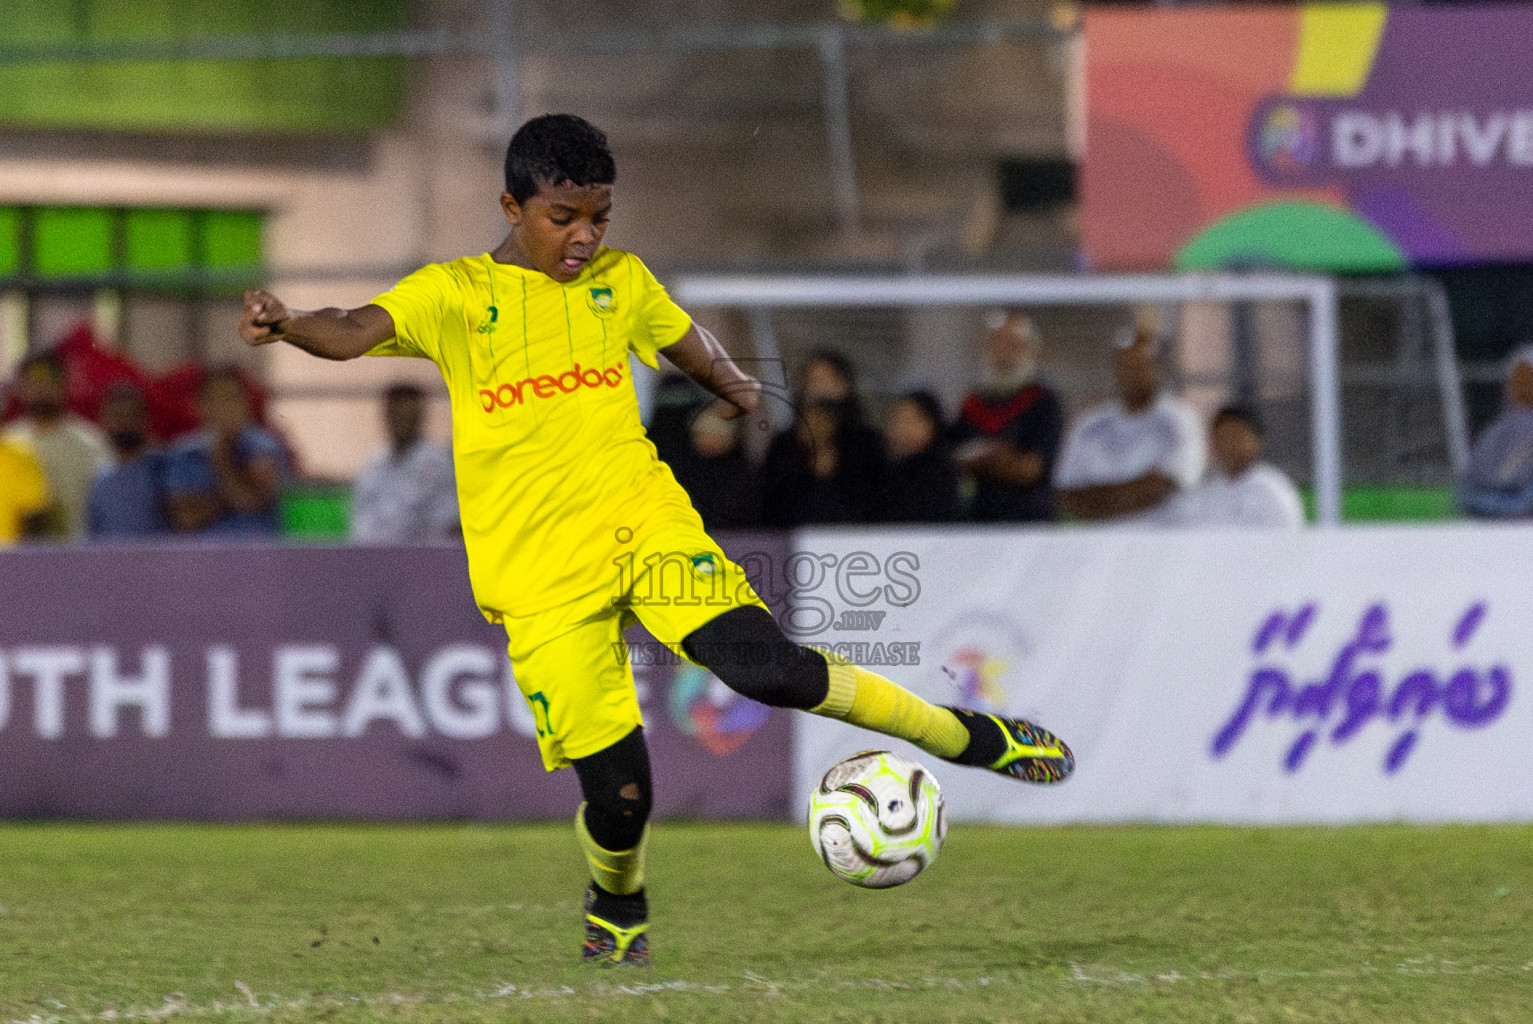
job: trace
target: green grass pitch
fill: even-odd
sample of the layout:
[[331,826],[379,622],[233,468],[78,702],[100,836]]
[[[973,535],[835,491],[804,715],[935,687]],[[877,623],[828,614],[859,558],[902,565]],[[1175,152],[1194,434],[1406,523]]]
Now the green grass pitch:
[[654,966],[650,971],[594,971],[577,965],[582,864],[567,826],[121,826],[18,824],[0,826],[0,1021],[551,1021],[1140,1022],[1530,1022],[1533,1009],[1533,827],[1379,827],[1322,829],[1130,828],[1010,829],[956,825],[935,867],[901,890],[863,892],[833,878],[813,856],[800,826],[661,824],[651,839]]

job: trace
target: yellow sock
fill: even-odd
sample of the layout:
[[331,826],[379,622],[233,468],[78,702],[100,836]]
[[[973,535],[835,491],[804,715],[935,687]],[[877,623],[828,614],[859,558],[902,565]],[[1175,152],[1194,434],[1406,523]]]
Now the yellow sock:
[[586,803],[581,802],[575,818],[576,831],[583,852],[589,864],[593,880],[603,889],[615,895],[631,895],[643,888],[645,852],[648,835],[647,823],[639,843],[631,850],[614,852],[601,847],[591,836],[584,822]]
[[840,719],[855,725],[911,742],[923,750],[942,758],[955,758],[969,745],[969,731],[951,711],[929,703],[886,678],[821,650],[828,663],[830,685],[825,701],[809,711],[823,716]]

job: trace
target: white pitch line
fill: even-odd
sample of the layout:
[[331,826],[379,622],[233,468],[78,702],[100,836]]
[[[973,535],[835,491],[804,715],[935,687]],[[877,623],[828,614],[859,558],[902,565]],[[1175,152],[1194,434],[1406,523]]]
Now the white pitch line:
[[1213,982],[1314,979],[1319,978],[1351,978],[1388,974],[1412,976],[1477,975],[1515,975],[1533,973],[1533,959],[1517,964],[1464,964],[1433,958],[1411,958],[1391,965],[1361,964],[1314,970],[1271,968],[1260,968],[1252,970],[1192,971],[1171,970],[1152,972],[1107,971],[1089,975],[1080,964],[1072,963],[1069,980],[1077,983],[1102,986],[1173,984],[1188,982]]
[[[580,997],[604,999],[684,994],[714,996],[750,993],[772,997],[782,992],[841,991],[847,990],[905,992],[941,990],[960,991],[1046,982],[1047,978],[1019,974],[971,978],[925,977],[894,981],[879,977],[771,980],[748,971],[737,981],[594,982],[576,988],[567,984],[501,983],[484,990],[427,995],[392,992],[363,996],[284,997],[273,993],[262,999],[242,980],[232,984],[242,1001],[192,1004],[179,992],[165,997],[162,1005],[122,1010],[60,1012],[8,1019],[2,1024],[75,1024],[92,1021],[163,1020],[181,1016],[217,1014],[259,1016],[284,1011],[304,1011],[352,1005],[382,1006],[481,1003],[512,999],[554,1001]],[[1294,980],[1375,976],[1533,975],[1533,960],[1510,963],[1462,963],[1436,958],[1411,958],[1388,965],[1363,963],[1315,970],[1276,968],[1213,971],[1176,968],[1134,972],[1098,965],[1071,964],[1069,972],[1055,979],[1061,983],[1109,987]],[[49,999],[41,1002],[60,1011],[69,1010],[63,1003]]]

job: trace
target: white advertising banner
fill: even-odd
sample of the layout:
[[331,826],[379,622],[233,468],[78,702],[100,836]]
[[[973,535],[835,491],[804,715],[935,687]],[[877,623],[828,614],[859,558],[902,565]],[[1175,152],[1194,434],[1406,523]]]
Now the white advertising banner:
[[835,648],[935,701],[1021,715],[1058,733],[1077,755],[1075,776],[1058,786],[1032,786],[956,766],[835,721],[798,715],[793,799],[800,808],[825,768],[862,748],[893,746],[934,768],[954,819],[1006,822],[1299,822],[1533,820],[1533,528],[1469,526],[1354,528],[1286,534],[1109,530],[815,530],[799,532],[789,569],[797,639]]

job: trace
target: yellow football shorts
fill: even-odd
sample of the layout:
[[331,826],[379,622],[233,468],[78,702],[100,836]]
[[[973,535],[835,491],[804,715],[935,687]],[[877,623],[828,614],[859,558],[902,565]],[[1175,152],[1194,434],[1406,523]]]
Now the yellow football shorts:
[[618,582],[612,593],[602,593],[526,617],[504,616],[515,679],[533,714],[545,769],[551,771],[601,751],[643,723],[623,630],[639,622],[657,639],[683,658],[682,639],[726,610],[747,605],[765,606],[747,580],[744,571],[728,559],[698,523],[675,522],[624,539],[621,532]]

